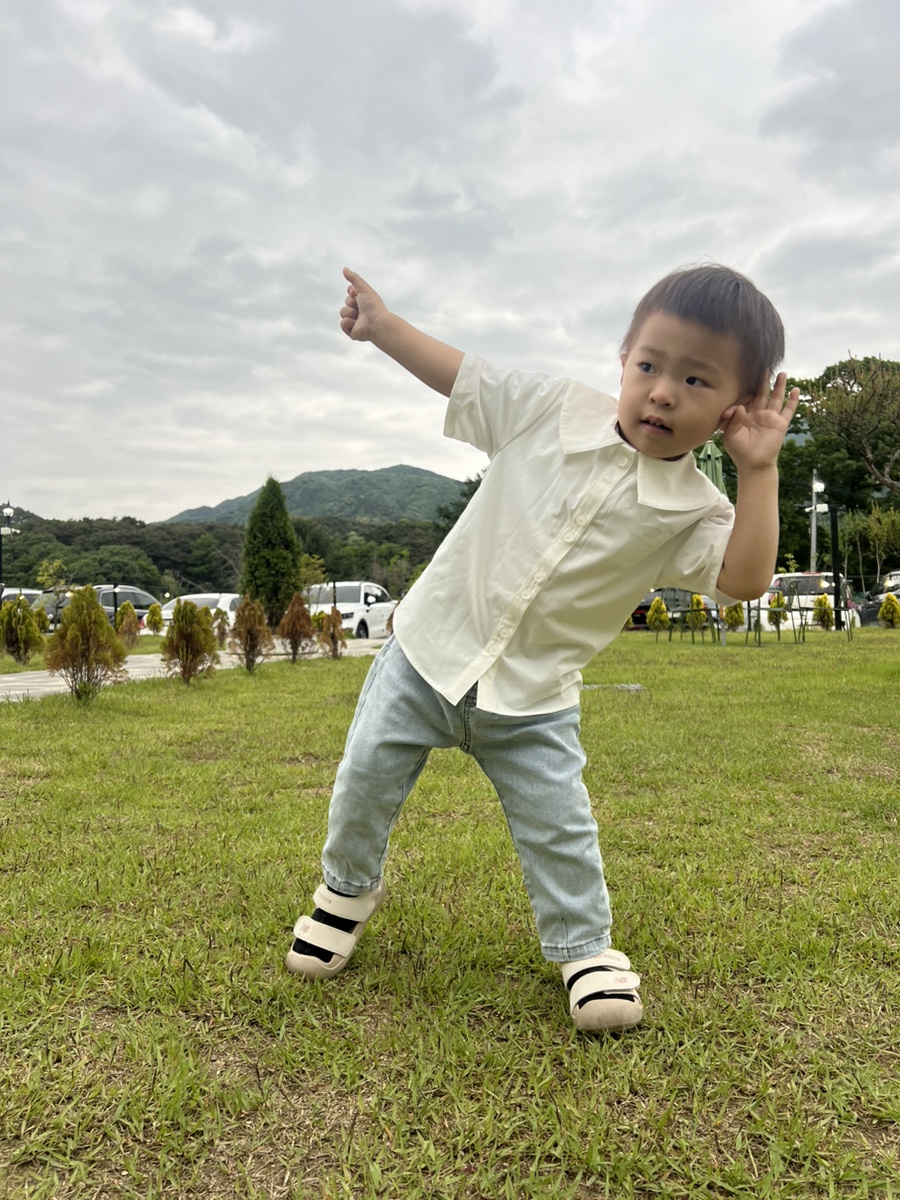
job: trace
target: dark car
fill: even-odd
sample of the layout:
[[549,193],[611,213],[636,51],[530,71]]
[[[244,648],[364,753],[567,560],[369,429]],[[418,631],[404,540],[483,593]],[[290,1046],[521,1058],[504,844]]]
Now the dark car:
[[[132,605],[141,623],[145,617],[150,606],[159,602],[153,595],[133,586],[125,585],[99,584],[93,586],[98,595],[99,601],[111,623],[114,623],[116,611],[128,600]],[[50,591],[41,593],[31,606],[34,611],[42,607],[47,613],[51,629],[55,628],[62,610],[70,603],[71,591],[60,593]]]
[[[678,621],[683,618],[684,613],[691,608],[693,594],[689,590],[672,587],[661,587],[648,592],[632,612],[631,620],[633,628],[647,628],[647,615],[654,600],[660,598],[664,601],[670,620]],[[711,621],[716,621],[718,609],[715,601],[706,596],[702,596],[703,602],[709,612]]]

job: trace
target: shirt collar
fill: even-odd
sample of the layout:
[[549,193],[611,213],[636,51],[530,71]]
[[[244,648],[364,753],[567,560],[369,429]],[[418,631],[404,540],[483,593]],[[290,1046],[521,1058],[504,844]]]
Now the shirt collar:
[[637,496],[639,505],[670,511],[688,511],[708,508],[724,498],[712,482],[698,469],[693,454],[687,454],[677,461],[657,459],[638,452],[621,438],[616,428],[617,402],[613,397],[575,381],[570,381],[563,395],[559,425],[561,444],[566,455],[614,447],[637,459]]

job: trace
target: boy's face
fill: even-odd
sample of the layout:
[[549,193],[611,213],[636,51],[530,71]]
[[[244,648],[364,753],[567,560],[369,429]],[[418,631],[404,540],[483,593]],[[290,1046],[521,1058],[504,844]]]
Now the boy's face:
[[660,311],[651,314],[642,324],[628,353],[622,356],[622,378],[618,414],[619,430],[633,448],[654,458],[674,459],[702,445],[717,430],[727,409],[750,397],[741,395],[738,342],[732,337],[720,335],[694,323]]

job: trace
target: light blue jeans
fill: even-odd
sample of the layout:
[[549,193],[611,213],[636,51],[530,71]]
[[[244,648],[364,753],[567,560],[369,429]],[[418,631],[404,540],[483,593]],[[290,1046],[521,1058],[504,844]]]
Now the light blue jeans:
[[519,858],[545,959],[564,963],[596,954],[610,946],[611,913],[594,819],[581,773],[586,761],[579,739],[579,706],[550,714],[516,717],[488,713],[475,708],[475,689],[455,706],[435,691],[413,668],[392,636],[376,657],[361,692],[332,795],[322,863],[326,884],[345,895],[358,895],[374,889],[381,878],[391,831],[433,748],[458,747],[475,758],[496,789]]

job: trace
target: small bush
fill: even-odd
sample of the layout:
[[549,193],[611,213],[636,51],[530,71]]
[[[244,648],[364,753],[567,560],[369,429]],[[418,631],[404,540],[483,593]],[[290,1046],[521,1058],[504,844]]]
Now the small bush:
[[316,633],[302,593],[296,591],[277,629],[278,636],[285,640],[290,647],[292,663],[296,663],[299,656],[311,654],[315,650],[316,640]]
[[62,610],[59,626],[48,642],[44,658],[46,667],[52,674],[62,674],[75,700],[86,703],[93,699],[105,683],[122,681],[126,676],[123,668],[126,652],[110,624],[93,587],[87,586],[73,592],[69,604]]
[[342,624],[341,613],[333,606],[330,611],[316,614],[313,619],[318,633],[318,643],[323,651],[335,659],[339,658],[347,644]]
[[769,624],[775,627],[776,631],[780,632],[780,627],[788,618],[786,602],[783,592],[779,590],[774,592],[769,605],[768,618]]
[[140,623],[135,609],[130,601],[124,601],[122,605],[118,607],[115,616],[115,630],[127,647],[133,647],[136,643],[140,633]]
[[900,627],[900,601],[893,593],[887,592],[878,612],[878,618],[881,623],[887,627],[895,629]]
[[162,645],[162,661],[168,673],[181,675],[182,680],[187,684],[195,677],[201,674],[211,675],[219,659],[210,610],[206,608],[199,608],[191,602],[178,600],[175,606],[172,620]]
[[708,622],[708,612],[704,603],[702,596],[698,594],[693,594],[692,596],[690,609],[684,614],[684,620],[687,627],[693,630],[703,630],[706,626]]
[[32,610],[32,614],[35,620],[36,626],[41,634],[47,634],[50,630],[50,621],[49,616],[45,608],[43,606]]
[[228,634],[229,628],[229,619],[228,614],[224,609],[217,608],[213,614],[213,629],[216,637],[217,645],[220,650],[224,648]]
[[724,607],[722,611],[722,620],[726,628],[730,632],[734,632],[739,629],[744,622],[744,607],[742,603],[738,603]]
[[149,608],[145,618],[145,625],[149,632],[155,635],[159,635],[164,630],[164,622],[161,607],[158,603],[154,603]]
[[261,601],[245,598],[237,609],[234,626],[228,643],[230,651],[241,658],[248,672],[252,672],[257,664],[274,651],[274,641],[268,625],[265,609]]
[[657,641],[660,632],[668,629],[670,622],[667,606],[661,596],[657,596],[652,602],[648,611],[646,619],[647,627],[655,633]]
[[15,661],[23,665],[28,662],[32,654],[43,646],[43,639],[34,615],[23,596],[18,596],[13,600],[5,602],[0,607],[0,644]]
[[832,630],[835,624],[833,609],[827,594],[821,593],[815,599],[812,610],[812,621],[825,630]]

